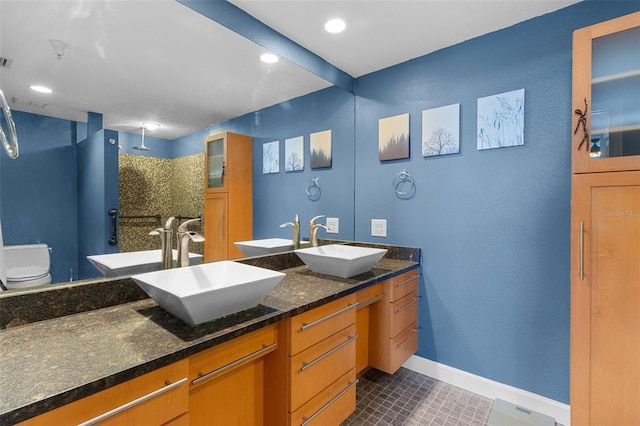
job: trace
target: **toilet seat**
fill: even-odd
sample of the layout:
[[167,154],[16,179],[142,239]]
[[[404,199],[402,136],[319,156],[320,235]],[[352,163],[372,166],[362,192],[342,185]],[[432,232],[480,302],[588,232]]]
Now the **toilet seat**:
[[7,279],[6,288],[21,288],[30,287],[47,284],[51,283],[51,276],[46,268],[35,266],[28,266],[24,267],[16,267],[7,269]]

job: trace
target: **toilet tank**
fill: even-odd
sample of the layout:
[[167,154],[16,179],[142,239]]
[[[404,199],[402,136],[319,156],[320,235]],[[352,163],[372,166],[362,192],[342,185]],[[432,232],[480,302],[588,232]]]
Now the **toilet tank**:
[[50,265],[50,258],[49,249],[47,244],[27,244],[25,245],[14,245],[4,246],[5,263],[7,268],[25,267],[32,266],[39,266],[48,270]]

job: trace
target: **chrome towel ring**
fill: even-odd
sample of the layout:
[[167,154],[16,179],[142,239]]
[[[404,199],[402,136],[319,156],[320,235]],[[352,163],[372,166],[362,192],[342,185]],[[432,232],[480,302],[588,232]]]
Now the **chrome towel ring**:
[[396,196],[401,199],[407,199],[412,198],[416,190],[416,186],[414,181],[406,169],[402,169],[399,173],[395,175],[392,183]]
[[308,198],[312,201],[317,201],[321,196],[321,190],[319,184],[319,177],[313,177],[308,183],[306,189],[306,193]]

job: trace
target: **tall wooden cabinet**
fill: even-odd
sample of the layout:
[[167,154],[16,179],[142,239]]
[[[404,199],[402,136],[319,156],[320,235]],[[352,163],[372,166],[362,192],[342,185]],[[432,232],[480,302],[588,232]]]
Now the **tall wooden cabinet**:
[[571,423],[575,425],[640,425],[640,54],[640,12],[581,29],[574,32],[573,69],[573,103],[575,132],[572,141],[571,317]]
[[205,239],[204,248],[204,261],[207,262],[244,257],[241,251],[235,247],[234,242],[252,240],[252,137],[229,132],[218,134],[205,138],[205,173],[204,228]]

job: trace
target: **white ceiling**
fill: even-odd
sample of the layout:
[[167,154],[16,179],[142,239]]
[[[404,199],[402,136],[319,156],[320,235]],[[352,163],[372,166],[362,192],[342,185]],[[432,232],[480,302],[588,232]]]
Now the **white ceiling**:
[[[12,59],[10,68],[0,68],[0,86],[13,109],[84,122],[88,111],[102,113],[104,128],[139,133],[143,121],[159,122],[163,126],[149,135],[171,139],[198,131],[216,123],[330,86],[328,82],[285,60],[269,66],[260,62],[259,57],[265,49],[172,0],[62,0],[0,0],[0,57]],[[409,1],[231,0],[234,4],[282,34],[354,77],[364,75],[577,2],[573,0],[447,1]],[[322,29],[325,19],[338,16],[347,20],[347,30],[339,35],[330,35]],[[56,59],[50,39],[62,40],[68,45],[61,59]],[[39,94],[28,89],[31,84],[49,85],[55,92],[49,95]],[[43,109],[27,103],[46,104]]]

